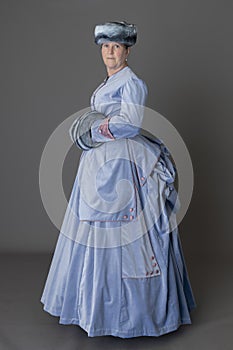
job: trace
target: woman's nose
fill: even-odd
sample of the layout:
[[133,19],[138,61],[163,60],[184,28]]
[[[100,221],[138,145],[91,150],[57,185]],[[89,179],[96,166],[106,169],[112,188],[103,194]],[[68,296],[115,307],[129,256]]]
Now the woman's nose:
[[114,48],[113,47],[109,47],[108,49],[108,53],[111,53],[112,55]]

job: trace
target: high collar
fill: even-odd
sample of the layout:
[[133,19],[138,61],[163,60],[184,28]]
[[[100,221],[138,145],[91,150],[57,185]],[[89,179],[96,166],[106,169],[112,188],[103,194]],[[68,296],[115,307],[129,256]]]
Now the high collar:
[[129,66],[126,66],[120,70],[119,71],[115,73],[110,76],[107,76],[104,81],[105,82],[109,82],[119,78],[123,75],[127,73],[126,72],[131,70]]

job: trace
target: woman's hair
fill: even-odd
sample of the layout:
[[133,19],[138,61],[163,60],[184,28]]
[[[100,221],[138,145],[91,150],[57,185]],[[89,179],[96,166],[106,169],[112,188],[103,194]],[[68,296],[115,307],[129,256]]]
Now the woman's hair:
[[[129,45],[124,44],[120,43],[120,44],[124,46],[126,50],[129,48]],[[103,44],[104,44],[103,42],[100,46],[101,49]]]

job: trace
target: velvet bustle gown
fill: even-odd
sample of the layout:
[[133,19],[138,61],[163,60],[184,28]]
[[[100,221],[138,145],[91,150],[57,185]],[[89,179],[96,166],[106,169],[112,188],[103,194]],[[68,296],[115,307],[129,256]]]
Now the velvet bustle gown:
[[[54,316],[59,317],[59,324],[75,324],[84,329],[90,337],[108,335],[126,338],[141,336],[159,336],[177,330],[181,324],[191,324],[190,312],[196,305],[189,278],[176,222],[176,213],[179,208],[179,201],[175,186],[176,169],[172,162],[169,151],[160,140],[140,135],[137,129],[128,127],[127,121],[123,128],[118,126],[124,123],[121,116],[126,114],[121,99],[144,105],[147,92],[146,84],[134,74],[130,68],[126,67],[103,82],[92,95],[91,108],[111,117],[109,127],[116,140],[105,140],[103,135],[98,133],[99,121],[93,124],[92,135],[98,141],[105,141],[101,146],[82,153],[78,169],[45,284],[41,300],[44,310]],[[138,111],[130,110],[130,114],[135,116]],[[133,185],[125,184],[122,179],[129,181]],[[99,192],[92,189],[99,188]]]

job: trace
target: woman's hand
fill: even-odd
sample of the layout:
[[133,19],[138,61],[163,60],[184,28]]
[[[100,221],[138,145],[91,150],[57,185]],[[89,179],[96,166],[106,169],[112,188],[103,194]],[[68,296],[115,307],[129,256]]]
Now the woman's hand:
[[110,117],[106,117],[108,118],[105,118],[103,122],[100,125],[98,129],[98,130],[102,135],[106,137],[114,140],[115,139],[111,132],[110,131],[108,126]]

